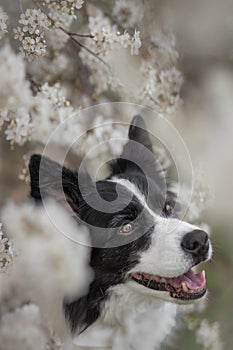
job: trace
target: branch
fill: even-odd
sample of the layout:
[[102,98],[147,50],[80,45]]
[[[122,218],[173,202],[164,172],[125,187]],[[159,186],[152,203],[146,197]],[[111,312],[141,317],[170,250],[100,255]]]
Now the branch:
[[[106,66],[112,75],[112,71],[110,65],[107,63],[93,51],[90,49],[84,44],[79,41],[75,38],[74,37],[74,33],[70,32],[64,28],[60,26],[58,29],[59,29],[69,36],[70,38],[75,44],[84,49],[96,58]],[[47,16],[50,21],[54,24],[54,20],[47,14],[43,7],[39,4],[37,0],[33,0],[33,3]],[[75,33],[76,36],[82,36],[76,33]],[[92,35],[91,33],[90,35]]]
[[17,0],[19,1],[19,7],[22,14],[24,13],[22,2],[21,0]]
[[74,32],[69,32],[67,33],[71,36],[76,36],[80,37],[89,38],[93,39],[94,37],[94,35],[92,34],[81,34]]
[[108,63],[107,63],[100,57],[94,52],[90,49],[84,44],[80,42],[75,38],[74,37],[71,33],[64,28],[63,27],[59,27],[60,31],[61,30],[69,36],[72,41],[82,48],[83,48],[88,52],[95,57],[100,61],[108,68],[112,75],[112,71],[111,68]]

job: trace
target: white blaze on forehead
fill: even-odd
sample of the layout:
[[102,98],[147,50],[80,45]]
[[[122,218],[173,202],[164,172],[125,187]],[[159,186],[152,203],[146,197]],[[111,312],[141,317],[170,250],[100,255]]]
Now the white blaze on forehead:
[[156,214],[148,205],[145,197],[140,191],[137,186],[128,180],[126,179],[121,179],[114,177],[110,180],[107,181],[118,183],[123,186],[136,197],[143,206],[150,214],[150,215],[156,219],[159,219],[159,215]]

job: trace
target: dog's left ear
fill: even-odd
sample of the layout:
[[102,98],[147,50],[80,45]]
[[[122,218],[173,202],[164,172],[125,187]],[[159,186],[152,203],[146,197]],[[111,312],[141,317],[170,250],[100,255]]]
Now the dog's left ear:
[[123,173],[127,171],[137,171],[147,173],[154,174],[156,169],[156,161],[153,152],[153,147],[145,123],[143,119],[140,115],[136,115],[133,119],[130,125],[128,135],[129,140],[124,147],[123,151],[120,157],[115,160],[111,165],[111,176]]
[[[77,173],[46,157],[38,154],[33,154],[30,160],[29,166],[31,185],[31,195],[37,202],[42,200],[42,198],[47,197],[51,197],[61,204],[65,205],[65,202],[69,204],[73,211],[77,213],[81,196],[79,186],[78,177]],[[88,174],[84,174],[86,182],[89,179]]]
[[146,125],[144,120],[140,115],[136,115],[133,119],[129,128],[128,136],[130,140],[136,141],[145,147],[152,152],[152,145]]

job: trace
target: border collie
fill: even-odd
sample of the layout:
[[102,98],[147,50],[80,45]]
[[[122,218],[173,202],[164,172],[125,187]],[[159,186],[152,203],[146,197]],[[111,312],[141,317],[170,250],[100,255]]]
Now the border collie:
[[[29,166],[31,179],[31,196],[39,201],[45,196],[56,196],[61,189],[58,184],[60,178],[62,182],[62,190],[78,221],[84,222],[89,226],[92,243],[90,264],[94,272],[94,278],[86,294],[70,302],[64,298],[64,311],[71,329],[76,337],[76,344],[82,346],[118,349],[143,349],[148,350],[159,349],[162,342],[170,334],[174,325],[178,303],[189,303],[204,297],[207,293],[205,273],[196,273],[192,267],[211,258],[212,248],[207,233],[195,226],[178,219],[175,208],[176,197],[169,189],[152,151],[152,144],[142,116],[135,116],[132,121],[128,132],[129,139],[120,157],[110,164],[110,176],[104,180],[93,183],[89,176],[72,171],[48,158],[37,155],[32,155]],[[100,200],[107,204],[104,210]],[[143,166],[139,166],[140,161]]]

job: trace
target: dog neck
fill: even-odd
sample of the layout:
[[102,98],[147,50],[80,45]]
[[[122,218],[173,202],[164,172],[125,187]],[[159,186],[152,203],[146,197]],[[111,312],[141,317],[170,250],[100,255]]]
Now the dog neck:
[[104,303],[102,310],[99,317],[89,328],[76,338],[76,344],[80,346],[100,346],[101,348],[110,346],[113,349],[133,349],[138,350],[143,348],[144,350],[157,349],[168,335],[170,335],[175,323],[177,308],[177,304],[164,301],[146,294],[133,291],[127,284],[120,284],[111,288],[108,299]]

